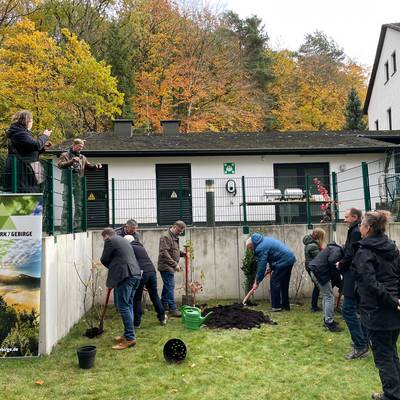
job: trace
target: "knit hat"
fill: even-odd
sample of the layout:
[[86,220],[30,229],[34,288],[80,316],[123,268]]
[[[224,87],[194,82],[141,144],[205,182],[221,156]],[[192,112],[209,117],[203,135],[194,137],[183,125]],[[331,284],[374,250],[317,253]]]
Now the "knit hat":
[[134,236],[130,235],[125,235],[124,238],[125,239],[130,243],[135,240]]

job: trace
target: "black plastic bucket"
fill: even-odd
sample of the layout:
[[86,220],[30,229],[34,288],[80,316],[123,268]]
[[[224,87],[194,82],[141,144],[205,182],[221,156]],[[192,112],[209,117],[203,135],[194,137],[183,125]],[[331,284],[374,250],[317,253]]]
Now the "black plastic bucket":
[[164,346],[163,352],[165,360],[170,363],[178,363],[184,360],[186,356],[187,352],[187,349],[185,344],[182,340],[174,338],[175,339],[170,339]]
[[96,346],[90,345],[86,346],[83,346],[77,349],[78,360],[79,362],[79,367],[82,369],[89,369],[93,367],[94,365],[95,358],[96,354]]

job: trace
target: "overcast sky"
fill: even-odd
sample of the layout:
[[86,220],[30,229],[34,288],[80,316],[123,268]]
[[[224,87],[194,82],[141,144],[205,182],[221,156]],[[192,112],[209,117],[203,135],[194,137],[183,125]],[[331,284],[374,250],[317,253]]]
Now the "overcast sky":
[[373,63],[380,32],[381,25],[387,23],[400,22],[400,0],[266,0],[210,0],[220,8],[231,9],[239,14],[243,18],[254,14],[262,18],[267,32],[270,38],[270,44],[274,49],[285,48],[296,51],[303,42],[305,34],[320,30],[324,32],[336,42],[350,58],[370,68]]

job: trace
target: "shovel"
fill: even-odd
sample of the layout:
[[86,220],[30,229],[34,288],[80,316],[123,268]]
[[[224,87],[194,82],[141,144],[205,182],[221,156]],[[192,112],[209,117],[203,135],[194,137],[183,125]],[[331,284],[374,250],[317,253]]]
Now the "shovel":
[[[255,290],[252,288],[247,294],[243,300],[242,303],[244,305],[246,305],[246,303],[249,298],[253,293],[254,295]],[[270,269],[265,273],[264,277],[268,276],[272,272]]]
[[107,288],[106,299],[102,314],[100,320],[99,331],[102,332],[103,332],[104,320],[106,312],[107,306],[109,302],[110,295],[112,288]]

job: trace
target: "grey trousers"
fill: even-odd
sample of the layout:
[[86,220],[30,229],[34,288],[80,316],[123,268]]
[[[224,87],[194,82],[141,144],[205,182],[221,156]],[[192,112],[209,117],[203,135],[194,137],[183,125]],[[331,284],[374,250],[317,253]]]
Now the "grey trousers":
[[315,276],[311,270],[310,274],[314,282],[318,287],[322,296],[322,302],[324,319],[325,323],[332,323],[334,320],[334,309],[335,305],[334,298],[331,281],[329,281],[323,285],[320,284]]

